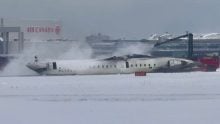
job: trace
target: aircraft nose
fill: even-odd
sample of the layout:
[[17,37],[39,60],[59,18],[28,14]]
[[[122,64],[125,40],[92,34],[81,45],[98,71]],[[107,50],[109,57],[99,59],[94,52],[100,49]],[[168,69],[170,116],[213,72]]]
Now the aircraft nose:
[[184,62],[187,64],[194,64],[195,62],[191,60],[185,60]]
[[202,63],[194,61],[193,65],[198,67],[202,67],[203,66]]
[[201,63],[196,61],[188,60],[187,63],[188,66],[195,67],[200,67],[201,65]]

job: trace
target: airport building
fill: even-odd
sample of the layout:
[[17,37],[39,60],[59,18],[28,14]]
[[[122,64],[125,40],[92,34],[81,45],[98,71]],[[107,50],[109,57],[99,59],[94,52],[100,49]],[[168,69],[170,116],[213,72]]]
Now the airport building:
[[38,20],[30,19],[13,19],[1,18],[0,23],[0,70],[12,59],[19,55],[22,51],[26,51],[33,52],[33,50],[35,50],[34,54],[38,54],[38,53],[43,56],[46,49],[48,52],[46,53],[48,53],[46,57],[55,57],[59,55],[67,50],[71,48],[72,44],[71,42],[61,42],[59,41],[63,41],[62,30],[62,24],[60,20],[42,20],[36,19]]
[[[116,55],[121,55],[132,52],[136,52],[140,53],[140,50],[142,54],[147,54],[148,51],[147,50],[150,44],[147,44],[149,43],[144,41],[146,40],[133,40],[119,39],[113,40],[115,39],[111,39],[111,37],[107,35],[104,35],[99,33],[99,34],[87,36],[85,40],[89,45],[92,49],[93,52],[92,57],[97,58],[104,57],[108,57]],[[134,50],[135,49],[137,50]]]
[[[139,47],[142,49],[140,54],[150,54],[154,56],[158,56],[177,57],[187,57],[188,47],[188,40],[184,38],[174,40],[174,41],[164,44],[158,47],[154,47],[154,45],[158,42],[162,42],[168,39],[170,39],[175,36],[167,35],[159,36],[155,37],[156,35],[155,36],[148,39],[136,40],[128,40],[120,39],[116,40],[108,39],[100,40],[101,38],[100,39],[98,34],[95,38],[94,35],[92,40],[91,41],[88,37],[86,40],[90,45],[94,52],[93,51],[93,56],[113,56],[115,51],[123,51],[123,49],[130,49],[132,52],[132,48]],[[213,34],[206,34],[202,36],[195,35],[193,39],[193,46],[194,56],[205,56],[211,54],[219,55],[220,53],[220,34],[216,33],[211,33]],[[146,47],[140,47],[140,45],[144,46]],[[96,37],[98,40],[95,40]],[[168,36],[170,37],[165,37]]]
[[[62,35],[62,25],[60,20],[23,20],[15,19],[17,20],[1,18],[0,32],[1,34],[0,38],[2,39],[2,42],[0,42],[0,54],[3,54],[4,56],[8,54],[18,54],[24,50],[28,49],[31,46],[35,45],[40,46],[41,44],[42,48],[45,48],[45,46],[59,46],[58,44],[62,44],[60,46],[65,46],[65,45],[58,41],[62,41],[63,36]],[[66,45],[67,47],[70,44],[64,43],[68,45]]]
[[[181,57],[186,57],[187,55],[188,45],[188,41],[184,39],[180,39],[167,44],[162,45],[158,47],[154,48],[153,49],[151,53],[152,55],[157,56],[164,56]],[[216,55],[216,56],[220,55],[220,39],[194,39],[193,42],[193,52],[195,57],[200,57],[208,55]]]
[[32,20],[28,19],[26,20],[22,19],[24,20],[3,19],[2,26],[7,27],[19,27],[21,28],[21,32],[25,33],[24,34],[25,41],[31,41],[35,40],[35,41],[39,40],[43,41],[52,40],[61,39],[62,37],[62,25],[60,20]]

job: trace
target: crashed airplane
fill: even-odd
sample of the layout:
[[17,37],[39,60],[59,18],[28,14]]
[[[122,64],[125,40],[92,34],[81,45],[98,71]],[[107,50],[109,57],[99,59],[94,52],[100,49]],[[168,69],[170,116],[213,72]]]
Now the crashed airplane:
[[101,59],[79,60],[57,60],[43,61],[39,61],[37,57],[35,55],[35,60],[32,62],[27,63],[27,67],[36,72],[42,75],[97,75],[118,74],[129,74],[141,72],[147,73],[160,72],[177,72],[188,71],[190,70],[198,64],[194,62],[194,61],[186,59],[179,58],[163,57],[154,57],[146,55],[145,55],[133,54],[135,55],[115,56],[105,59]]

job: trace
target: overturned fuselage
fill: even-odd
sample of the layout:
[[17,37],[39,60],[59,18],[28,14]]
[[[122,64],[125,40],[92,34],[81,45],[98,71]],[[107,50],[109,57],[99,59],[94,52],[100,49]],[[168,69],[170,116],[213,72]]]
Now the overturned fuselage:
[[196,65],[195,64],[194,62],[190,60],[177,58],[163,57],[156,58],[145,56],[122,56],[118,57],[113,57],[105,59],[95,60],[97,59],[85,60],[62,60],[40,61],[36,60],[33,62],[28,62],[27,67],[42,75],[94,75],[115,74],[129,74],[139,72],[146,72],[146,73],[163,71],[168,69],[169,70],[182,70],[190,68],[191,68]]

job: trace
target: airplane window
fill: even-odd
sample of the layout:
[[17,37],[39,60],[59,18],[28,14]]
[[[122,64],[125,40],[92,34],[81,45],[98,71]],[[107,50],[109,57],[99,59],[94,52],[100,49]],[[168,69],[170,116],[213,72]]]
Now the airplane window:
[[150,67],[150,64],[147,65]]
[[137,64],[134,65],[137,67]]
[[156,64],[153,65],[156,66]]
[[140,68],[142,65],[143,64],[140,64]]
[[108,65],[106,65],[106,68],[108,68]]
[[146,64],[143,65],[146,67]]
[[113,66],[116,68],[116,65]]
[[102,65],[102,68],[104,68],[104,65]]

